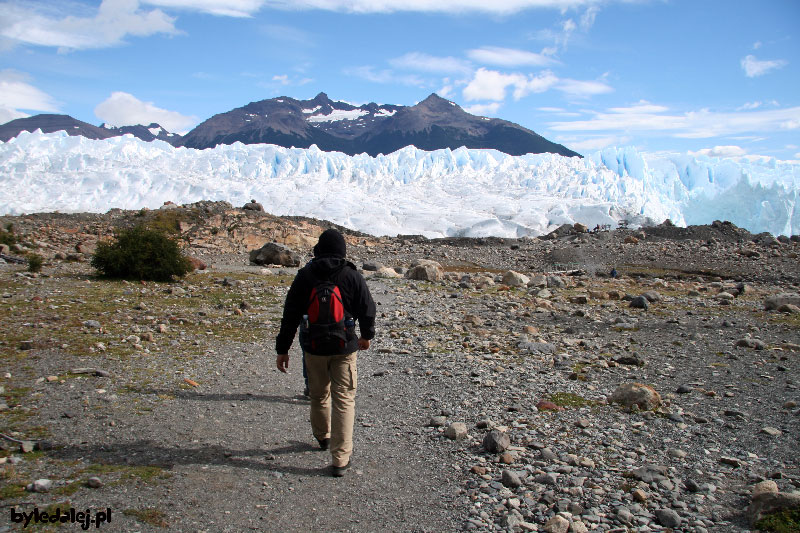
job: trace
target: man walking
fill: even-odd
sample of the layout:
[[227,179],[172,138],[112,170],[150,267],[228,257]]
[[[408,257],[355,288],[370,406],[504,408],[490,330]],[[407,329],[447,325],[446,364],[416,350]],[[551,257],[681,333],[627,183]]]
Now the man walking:
[[[303,332],[301,336],[307,373],[311,410],[310,419],[314,436],[323,450],[330,448],[332,459],[332,475],[340,478],[350,466],[357,382],[357,350],[367,350],[375,333],[374,327],[376,307],[363,276],[357,272],[355,265],[346,260],[346,243],[341,233],[333,228],[323,232],[314,248],[314,259],[298,271],[286,297],[280,331],[276,339],[277,367],[282,373],[287,371],[289,360],[288,353],[298,327],[302,324]],[[360,336],[355,333],[355,321],[359,324]]]

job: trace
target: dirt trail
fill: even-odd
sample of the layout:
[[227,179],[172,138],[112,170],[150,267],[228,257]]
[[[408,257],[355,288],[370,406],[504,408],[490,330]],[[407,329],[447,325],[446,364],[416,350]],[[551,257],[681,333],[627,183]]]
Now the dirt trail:
[[[122,395],[112,411],[102,404],[93,410],[77,407],[81,393],[46,397],[55,387],[44,389],[39,416],[49,421],[55,447],[41,464],[41,476],[56,479],[55,465],[102,465],[100,477],[108,483],[100,489],[81,488],[69,496],[69,504],[79,509],[113,509],[113,531],[247,531],[459,531],[468,505],[456,502],[463,473],[448,464],[448,443],[424,436],[425,408],[419,413],[422,401],[436,392],[426,388],[425,380],[386,380],[387,360],[398,356],[380,353],[380,339],[360,357],[353,467],[341,480],[330,476],[330,454],[318,450],[308,422],[309,403],[299,394],[303,386],[297,344],[292,348],[289,375],[280,374],[274,367],[274,335],[255,342],[215,342],[207,347],[207,355],[190,362],[191,373],[202,378],[199,388],[182,388],[162,384],[142,387]],[[376,294],[381,311],[392,311],[390,295]],[[173,382],[180,382],[184,369],[175,369],[165,361],[163,373],[174,373]],[[59,496],[30,494],[29,501],[58,502]],[[383,293],[385,287],[370,281],[373,292]]]

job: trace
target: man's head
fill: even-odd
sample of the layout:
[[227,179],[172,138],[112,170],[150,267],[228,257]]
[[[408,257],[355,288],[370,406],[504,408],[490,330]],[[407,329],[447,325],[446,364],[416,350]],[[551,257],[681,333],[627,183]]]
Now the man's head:
[[328,229],[320,235],[318,243],[313,247],[314,257],[338,257],[342,258],[346,257],[346,243],[341,233],[334,229]]

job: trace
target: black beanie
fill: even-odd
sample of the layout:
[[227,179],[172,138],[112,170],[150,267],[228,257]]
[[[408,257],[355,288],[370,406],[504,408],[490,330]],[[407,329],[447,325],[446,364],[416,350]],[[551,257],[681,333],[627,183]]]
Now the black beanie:
[[342,258],[346,258],[346,243],[341,233],[335,229],[327,229],[320,235],[318,243],[313,247],[314,256],[318,257],[333,256]]

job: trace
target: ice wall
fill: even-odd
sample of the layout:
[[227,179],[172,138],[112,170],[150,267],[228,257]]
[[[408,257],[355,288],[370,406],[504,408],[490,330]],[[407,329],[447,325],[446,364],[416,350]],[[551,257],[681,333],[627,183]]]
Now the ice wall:
[[448,149],[429,152],[410,147],[379,157],[323,152],[316,148],[290,149],[269,145],[227,145],[205,150],[177,148],[160,141],[147,143],[127,135],[99,141],[57,133],[24,133],[0,146],[1,214],[16,214],[47,211],[78,212],[104,212],[113,207],[128,209],[157,208],[165,202],[186,203],[204,200],[226,200],[237,206],[256,198],[271,214],[319,217],[372,234],[420,233],[430,236],[506,236],[541,235],[564,223],[613,224],[624,217],[636,223],[669,219],[679,225],[709,223],[715,219],[726,219],[755,232],[800,234],[797,198],[800,180],[799,164],[765,159],[715,159],[673,154],[642,154],[631,148],[608,149],[583,159],[544,154],[513,157],[494,150]]

